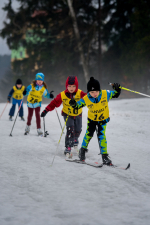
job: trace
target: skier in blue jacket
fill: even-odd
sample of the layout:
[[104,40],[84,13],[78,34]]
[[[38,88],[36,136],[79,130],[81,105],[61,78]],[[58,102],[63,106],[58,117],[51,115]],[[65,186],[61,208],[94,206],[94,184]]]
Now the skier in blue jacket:
[[121,92],[120,85],[121,84],[115,83],[113,86],[114,91],[105,90],[101,90],[99,81],[91,77],[87,85],[88,94],[81,99],[77,102],[74,99],[70,100],[69,104],[75,109],[79,109],[87,105],[88,111],[87,129],[79,152],[79,157],[81,161],[85,161],[85,153],[87,152],[87,148],[90,141],[97,127],[97,134],[102,156],[103,163],[107,165],[111,165],[112,163],[110,159],[109,158],[107,151],[107,142],[105,133],[107,124],[110,120],[109,115],[109,108],[108,103],[110,99],[114,98],[118,98]]
[[30,131],[30,127],[33,114],[33,111],[35,111],[36,121],[37,127],[37,131],[38,135],[42,135],[43,133],[41,129],[40,111],[42,101],[42,97],[44,97],[50,99],[54,98],[54,96],[52,93],[53,91],[49,92],[51,93],[48,92],[46,83],[44,81],[44,77],[45,77],[43,73],[37,73],[35,79],[26,89],[23,94],[26,96],[28,96],[27,99],[28,113],[27,124],[25,130],[25,134],[28,134]]
[[23,97],[23,93],[25,89],[25,86],[22,85],[22,81],[21,79],[17,79],[15,86],[13,86],[13,87],[9,93],[7,98],[8,102],[10,102],[12,96],[12,106],[10,110],[9,115],[10,116],[9,119],[10,121],[14,120],[11,118],[13,117],[15,112],[16,105],[17,103],[19,107],[21,103],[21,106],[19,112],[19,117],[21,117],[21,120],[24,121],[25,121],[23,115],[23,100],[22,102]]

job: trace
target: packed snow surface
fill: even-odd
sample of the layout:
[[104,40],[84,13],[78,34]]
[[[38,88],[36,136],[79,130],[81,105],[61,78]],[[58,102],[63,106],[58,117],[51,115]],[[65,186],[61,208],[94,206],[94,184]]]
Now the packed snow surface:
[[[104,166],[101,168],[96,168],[85,165],[67,162],[63,153],[64,147],[65,134],[64,133],[56,152],[57,144],[60,138],[61,130],[56,111],[50,112],[45,116],[46,128],[50,135],[46,137],[38,137],[37,135],[35,115],[33,116],[30,135],[26,136],[24,134],[26,123],[17,118],[11,137],[9,137],[14,121],[8,121],[8,115],[11,104],[9,104],[0,120],[0,224],[3,225],[150,225],[150,99],[146,98],[138,99],[118,100],[110,100],[109,104],[110,112],[110,122],[108,123],[106,133],[108,145],[108,152],[114,164],[124,167],[130,162],[132,167],[128,170],[123,170]],[[89,151],[86,155],[86,160],[93,162],[101,162],[101,156],[99,155],[99,148],[96,135],[96,132],[88,147]],[[79,140],[81,145],[86,129],[87,115],[87,109],[83,108],[83,129]],[[62,125],[64,125],[64,121],[61,115],[61,107],[57,109]],[[27,107],[24,103],[24,109],[25,119],[27,119]],[[0,104],[0,115],[3,110],[6,104]],[[43,104],[41,111],[47,106]],[[43,119],[41,119],[42,130],[43,128]],[[51,166],[53,158],[55,163]],[[74,154],[74,159],[78,156]]]

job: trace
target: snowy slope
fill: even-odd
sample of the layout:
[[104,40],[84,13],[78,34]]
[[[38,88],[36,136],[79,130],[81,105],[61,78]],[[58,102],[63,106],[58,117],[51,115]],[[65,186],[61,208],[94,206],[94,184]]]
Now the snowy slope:
[[[46,129],[51,134],[46,138],[37,136],[35,116],[33,118],[31,128],[31,132],[29,136],[23,136],[26,123],[18,118],[13,131],[13,137],[9,136],[13,123],[8,120],[9,109],[11,105],[7,106],[6,110],[0,121],[0,225],[127,225],[146,225],[150,224],[150,128],[150,99],[144,98],[143,99],[117,100],[111,100],[109,103],[111,119],[107,126],[108,153],[110,154],[113,163],[123,166],[130,162],[132,167],[127,171],[111,168],[105,166],[99,169],[84,165],[66,162],[63,154],[65,134],[63,135],[52,167],[50,166],[53,159],[61,132],[57,116],[55,111],[48,113],[46,117]],[[101,156],[98,155],[99,151],[96,135],[96,133],[89,145],[89,151],[86,156],[88,160],[101,162]],[[83,130],[80,139],[81,144],[86,128],[87,109],[83,109]],[[24,103],[25,119],[27,116],[27,107]],[[0,104],[0,115],[5,105],[6,104]],[[64,124],[63,118],[60,116],[61,122]],[[57,110],[60,115],[61,107]],[[46,105],[42,105],[42,110],[44,109]]]

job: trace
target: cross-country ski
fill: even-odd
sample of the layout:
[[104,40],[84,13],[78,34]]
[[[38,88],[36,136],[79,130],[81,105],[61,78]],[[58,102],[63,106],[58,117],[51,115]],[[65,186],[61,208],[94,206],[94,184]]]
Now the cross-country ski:
[[78,164],[83,164],[91,166],[98,168],[100,168],[104,165],[101,163],[101,164],[94,162],[95,163],[89,162],[84,162],[77,159],[71,159],[73,160],[69,159],[66,159],[66,161],[71,162],[80,163]]
[[[89,165],[94,167],[101,168],[103,166],[107,166],[102,163],[94,162],[89,162],[83,161],[85,162],[78,160],[80,159],[64,159],[69,162],[73,162],[81,164]],[[129,165],[128,163],[126,167],[123,167],[116,165],[113,164],[108,166],[111,168],[112,166],[112,168],[123,169],[121,170],[126,170],[130,168],[130,162]]]

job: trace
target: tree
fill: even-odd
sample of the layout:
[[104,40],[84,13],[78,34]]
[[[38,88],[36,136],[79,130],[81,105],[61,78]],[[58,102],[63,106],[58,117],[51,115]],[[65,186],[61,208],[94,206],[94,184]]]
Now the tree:
[[144,88],[145,92],[149,91],[148,90],[148,84],[150,81],[150,65],[149,61],[150,57],[150,5],[149,1],[139,0],[141,1],[133,1],[134,7],[134,9],[131,18],[132,31],[129,36],[129,37],[126,41],[126,48],[121,42],[122,54],[121,59],[122,65],[125,71],[127,71],[130,76],[134,77],[137,82]]
[[[80,55],[78,51],[77,42],[74,36],[74,32],[72,24],[72,20],[69,14],[69,9],[66,1],[60,0],[53,1],[45,0],[29,1],[31,0],[18,0],[20,3],[20,7],[16,13],[12,8],[11,0],[6,4],[4,9],[7,13],[7,17],[10,22],[5,22],[5,26],[1,32],[1,36],[7,39],[7,42],[10,49],[16,49],[21,45],[26,49],[28,57],[22,60],[13,62],[13,70],[17,73],[29,75],[29,80],[31,74],[41,70],[47,74],[58,83],[58,77],[61,83],[61,76],[63,79],[67,76],[73,74],[82,74],[82,66],[80,62]],[[93,64],[90,63],[91,59],[96,58],[96,50],[91,44],[94,38],[95,28],[95,22],[97,18],[97,10],[91,4],[92,0],[82,1],[76,0],[78,1],[74,1],[74,9],[76,16],[79,29],[84,56],[87,62],[87,66],[90,71],[94,69]],[[32,33],[32,39],[37,41],[27,41],[27,35]]]
[[104,0],[103,12],[109,12],[109,16],[106,20],[104,27],[104,41],[108,48],[107,52],[104,55],[105,74],[107,77],[112,75],[123,82],[123,77],[127,82],[127,78],[131,82],[137,86],[137,83],[147,91],[147,86],[150,69],[149,66],[149,58],[150,50],[149,46],[150,36],[149,18],[150,14],[150,5],[149,1],[141,0],[137,1],[133,0],[128,1],[120,0],[116,0],[112,1],[108,0]]
[[75,14],[72,4],[71,0],[67,0],[68,6],[69,6],[70,14],[72,18],[74,31],[77,41],[78,47],[79,53],[80,51],[80,56],[83,68],[85,79],[87,83],[89,79],[89,74],[86,61],[85,60],[83,49],[80,36],[79,30]]

